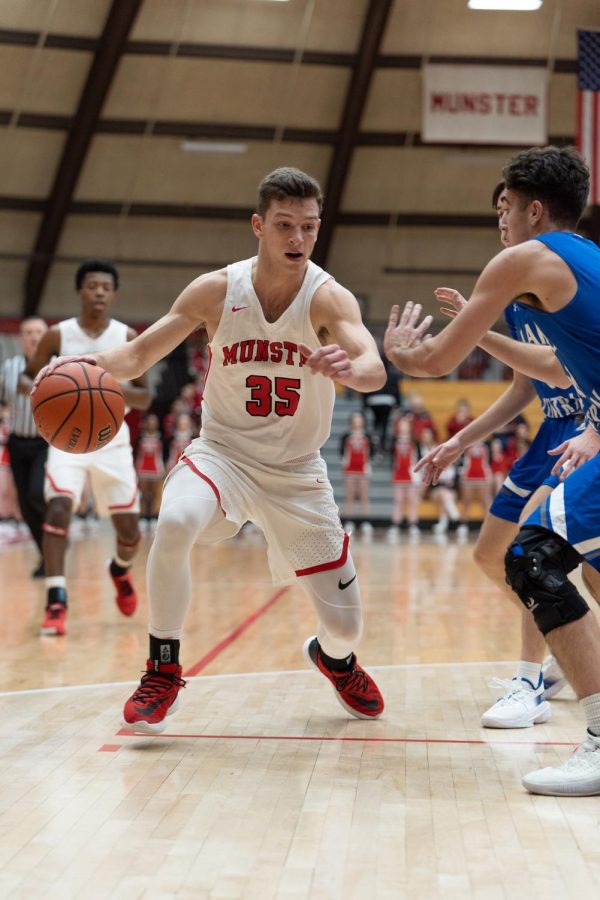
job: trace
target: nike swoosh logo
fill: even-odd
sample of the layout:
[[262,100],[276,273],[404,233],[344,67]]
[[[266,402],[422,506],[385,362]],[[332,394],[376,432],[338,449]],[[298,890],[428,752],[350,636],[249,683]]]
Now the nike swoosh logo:
[[317,483],[321,484],[325,484],[327,483],[327,479],[321,479],[317,478],[316,481]]
[[232,306],[232,312],[236,312],[241,310],[249,308],[249,306],[242,306],[240,307]]
[[164,701],[160,700],[149,704],[143,707],[138,705],[134,705],[135,712],[141,715],[151,715],[155,710],[159,708]]
[[348,581],[344,583],[341,579],[338,582],[338,588],[341,590],[345,590],[349,585],[353,583],[357,576],[355,572],[355,575]]
[[362,706],[366,708],[371,709],[377,708],[379,702],[375,699],[371,700],[367,700],[363,697],[359,696],[355,694],[348,694],[347,696],[351,698],[356,702]]

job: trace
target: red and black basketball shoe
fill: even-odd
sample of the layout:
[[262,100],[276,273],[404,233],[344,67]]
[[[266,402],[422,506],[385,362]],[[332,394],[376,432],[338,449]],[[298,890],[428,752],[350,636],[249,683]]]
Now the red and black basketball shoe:
[[384,702],[377,686],[371,677],[357,662],[356,655],[352,654],[351,666],[346,670],[340,671],[332,670],[325,664],[317,638],[314,636],[307,639],[303,646],[303,653],[308,662],[320,671],[332,684],[339,703],[352,715],[358,718],[367,719],[377,718],[383,711]]
[[40,630],[42,635],[53,636],[62,636],[66,634],[67,630],[67,608],[64,603],[56,602],[48,605],[45,610],[45,616]]
[[131,579],[130,571],[126,571],[122,574],[118,575],[113,574],[112,565],[109,561],[109,572],[117,593],[116,594],[115,601],[121,613],[128,617],[134,614],[137,607],[137,595]]
[[147,660],[147,669],[138,688],[124,705],[122,724],[132,731],[157,735],[166,729],[166,718],[178,709],[179,702],[178,693],[181,688],[185,687],[186,682],[181,678],[182,666],[175,664],[156,664],[151,660]]

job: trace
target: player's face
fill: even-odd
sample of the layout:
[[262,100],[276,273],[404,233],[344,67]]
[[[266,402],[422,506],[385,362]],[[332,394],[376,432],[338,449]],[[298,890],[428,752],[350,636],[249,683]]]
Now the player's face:
[[42,320],[35,319],[23,323],[20,330],[20,335],[23,352],[26,358],[29,359],[34,355],[40,340],[47,329],[46,323]]
[[521,243],[537,235],[536,224],[537,220],[532,217],[532,204],[525,202],[521,196],[509,188],[503,192],[505,207],[500,217],[499,224],[501,231],[501,238],[506,246],[513,246]]
[[506,190],[503,190],[499,196],[496,204],[496,208],[498,219],[498,225],[501,243],[506,247],[510,246],[507,233],[507,228],[504,222],[504,216],[507,210]]
[[301,269],[309,259],[315,244],[320,224],[318,202],[314,199],[273,200],[263,218],[257,215],[253,217],[253,231],[259,239],[262,252],[267,254],[270,259],[288,269]]
[[101,316],[108,312],[116,297],[113,277],[110,273],[96,272],[86,272],[79,294],[83,305],[83,310],[90,315],[96,317]]

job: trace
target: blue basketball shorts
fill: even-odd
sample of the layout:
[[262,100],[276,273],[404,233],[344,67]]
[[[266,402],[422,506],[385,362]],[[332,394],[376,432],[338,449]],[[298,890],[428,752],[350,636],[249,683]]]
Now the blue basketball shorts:
[[558,457],[548,455],[548,450],[552,450],[583,428],[581,417],[569,416],[561,418],[545,418],[526,453],[515,462],[490,507],[490,513],[499,518],[513,522],[518,522],[523,509],[534,492],[542,485],[546,485],[554,489],[559,483],[558,477],[550,474]]
[[600,505],[598,501],[600,490],[600,454],[577,469],[555,488],[547,500],[530,515],[523,527],[537,525],[549,530],[562,537],[596,569],[600,571]]

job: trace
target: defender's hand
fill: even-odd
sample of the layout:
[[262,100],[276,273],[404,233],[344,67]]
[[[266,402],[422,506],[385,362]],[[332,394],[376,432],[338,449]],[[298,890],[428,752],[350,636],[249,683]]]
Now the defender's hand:
[[419,325],[418,321],[422,311],[422,305],[408,301],[400,316],[399,305],[394,305],[391,310],[388,325],[384,337],[384,351],[389,360],[394,362],[394,354],[403,351],[417,347],[430,336],[427,332],[433,320],[432,315],[427,315]]
[[414,468],[415,472],[423,469],[423,481],[425,484],[436,485],[442,472],[445,468],[453,463],[459,458],[463,451],[457,440],[454,436],[447,441],[433,448],[424,456],[418,461]]

